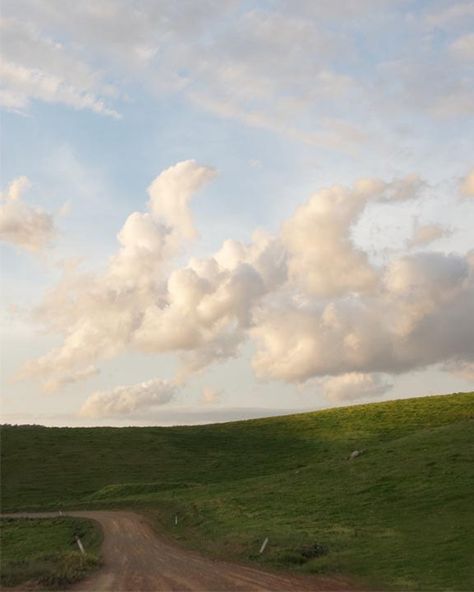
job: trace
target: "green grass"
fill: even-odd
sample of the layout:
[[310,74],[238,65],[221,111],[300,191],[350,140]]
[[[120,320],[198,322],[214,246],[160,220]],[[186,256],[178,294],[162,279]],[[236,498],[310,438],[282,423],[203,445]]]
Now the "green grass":
[[[350,407],[297,415],[216,425],[168,428],[53,428],[9,427],[3,429],[3,478],[2,499],[4,512],[30,508],[88,507],[137,508],[147,512],[160,530],[165,529],[185,543],[217,556],[261,563],[266,566],[315,573],[340,573],[380,589],[409,590],[474,590],[474,522],[471,499],[474,489],[474,392]],[[262,557],[257,551],[266,535],[270,541]],[[348,457],[354,449],[366,449],[362,455],[349,462]],[[179,513],[178,527],[174,526],[174,513]]]
[[[27,582],[31,582],[49,588],[58,588],[79,580],[99,565],[98,555],[101,541],[101,532],[99,527],[91,521],[67,517],[49,519],[21,519],[1,518],[2,529],[0,542],[1,556],[0,578],[2,586],[14,586]],[[79,536],[86,550],[86,555],[82,555],[77,547],[76,536]]]

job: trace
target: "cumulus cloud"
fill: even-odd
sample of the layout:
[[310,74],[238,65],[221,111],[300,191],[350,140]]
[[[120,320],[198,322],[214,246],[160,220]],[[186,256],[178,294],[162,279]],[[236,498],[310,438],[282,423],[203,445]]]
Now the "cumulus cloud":
[[316,296],[328,297],[350,292],[362,292],[374,290],[377,280],[377,273],[369,261],[366,253],[356,247],[352,241],[351,230],[364,210],[369,201],[393,202],[416,198],[423,185],[417,174],[388,182],[384,182],[378,179],[359,179],[352,188],[336,186],[318,192],[307,202],[298,208],[292,217],[283,225],[282,240],[288,252],[289,277]]
[[352,372],[376,372],[399,373],[453,359],[471,360],[474,356],[474,327],[470,320],[474,314],[474,285],[473,258],[439,253],[420,253],[395,260],[384,270],[378,290],[374,294],[349,295],[330,302],[285,302],[278,306],[261,311],[252,333],[257,342],[257,351],[252,364],[258,376],[300,383],[317,375],[335,375]]
[[323,387],[326,397],[330,400],[337,403],[351,402],[362,398],[379,397],[386,393],[392,386],[382,379],[380,375],[357,373],[353,372],[329,378],[323,381]]
[[[331,397],[355,397],[357,392],[381,393],[384,388],[377,375],[401,373],[435,364],[471,364],[474,357],[474,255],[421,252],[394,256],[384,264],[374,265],[352,239],[352,229],[370,203],[382,202],[396,208],[400,201],[419,196],[423,183],[414,175],[395,180],[361,179],[351,187],[334,186],[315,193],[289,217],[275,234],[256,232],[248,244],[227,239],[218,251],[206,258],[192,258],[178,266],[177,257],[196,234],[189,207],[192,196],[214,177],[215,171],[189,160],[164,170],[149,187],[149,211],[130,214],[118,236],[119,248],[102,274],[88,274],[68,267],[60,284],[52,290],[35,314],[48,328],[65,335],[61,346],[25,366],[24,376],[41,378],[48,389],[74,380],[95,363],[124,351],[177,354],[181,361],[174,384],[180,384],[209,365],[238,355],[242,344],[251,339],[256,347],[252,363],[257,377],[297,383],[324,376]],[[420,240],[432,240],[436,232],[423,230]]]
[[22,200],[22,195],[30,186],[29,180],[25,177],[19,177],[11,182],[6,191],[0,195],[0,240],[30,251],[38,251],[48,246],[56,236],[56,230],[53,216],[34,206],[30,206]]
[[426,245],[446,236],[450,233],[448,230],[442,226],[438,224],[428,224],[426,225],[421,225],[415,227],[413,235],[408,242],[409,247],[417,247]]
[[194,226],[189,206],[190,201],[194,193],[198,191],[216,175],[215,170],[211,168],[196,166],[195,161],[189,160],[177,164],[169,168],[156,178],[148,189],[150,200],[149,204],[151,213],[156,219],[162,222],[169,231],[167,242],[172,243],[172,246],[180,246],[183,240],[190,240],[197,237],[197,232]]
[[88,418],[108,418],[117,417],[125,415],[132,415],[138,411],[146,411],[165,404],[171,401],[176,393],[176,387],[172,384],[166,381],[156,379],[129,386],[120,386],[108,391],[99,391],[92,394],[85,402],[79,412],[80,416]]
[[[52,385],[61,385],[99,359],[112,358],[133,342],[135,333],[143,324],[143,320],[157,306],[166,306],[166,285],[164,265],[178,255],[186,240],[193,233],[188,203],[191,195],[199,190],[214,174],[214,170],[199,165],[193,161],[186,161],[168,169],[154,181],[149,190],[151,202],[149,212],[134,212],[127,219],[118,236],[119,248],[102,274],[91,274],[68,268],[59,284],[48,293],[43,303],[36,312],[36,318],[50,328],[63,334],[65,339],[61,346],[26,365],[21,373],[21,377],[39,377],[43,379],[47,388],[51,391]],[[178,205],[170,212],[169,204],[174,202]]]
[[465,197],[474,197],[474,169],[472,169],[465,177],[462,181],[460,186],[460,190],[461,194]]

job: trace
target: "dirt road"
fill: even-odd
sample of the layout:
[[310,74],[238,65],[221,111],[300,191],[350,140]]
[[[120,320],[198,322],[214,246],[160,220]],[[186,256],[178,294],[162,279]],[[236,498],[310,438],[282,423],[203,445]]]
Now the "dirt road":
[[[192,551],[187,550],[166,539],[158,537],[143,517],[136,513],[120,511],[80,511],[64,513],[68,515],[93,519],[101,524],[104,534],[104,541],[102,549],[104,565],[101,570],[72,587],[71,590],[89,592],[202,591],[210,592],[237,591],[297,591],[348,590],[348,584],[342,580],[312,576],[303,576],[274,574],[242,565],[212,560]],[[50,517],[58,514],[22,514],[31,517]]]

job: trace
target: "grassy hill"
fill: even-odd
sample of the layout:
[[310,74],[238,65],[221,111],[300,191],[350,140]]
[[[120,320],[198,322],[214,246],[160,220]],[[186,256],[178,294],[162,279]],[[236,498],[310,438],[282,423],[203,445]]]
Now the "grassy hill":
[[[7,427],[2,430],[2,511],[74,507],[125,507],[145,510],[161,529],[165,528],[186,543],[220,556],[260,562],[268,565],[312,572],[343,573],[381,589],[445,590],[469,590],[474,588],[474,521],[472,500],[474,489],[474,392],[350,407],[289,416],[216,425],[166,428],[77,428]],[[268,547],[261,556],[257,553],[264,538],[269,537]],[[354,460],[347,460],[353,450],[365,450]]]

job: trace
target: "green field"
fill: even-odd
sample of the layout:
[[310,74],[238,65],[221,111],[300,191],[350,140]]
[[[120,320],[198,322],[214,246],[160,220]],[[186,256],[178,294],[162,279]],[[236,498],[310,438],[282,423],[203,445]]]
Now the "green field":
[[[14,586],[30,580],[48,588],[55,588],[75,582],[99,565],[98,555],[100,550],[101,536],[100,528],[91,521],[67,517],[51,519],[1,519],[1,536],[0,540],[1,560],[0,581],[3,586]],[[77,547],[76,536],[80,538],[86,550],[86,556],[82,555]]]
[[[356,582],[382,589],[413,590],[474,590],[474,514],[473,510],[474,474],[474,392],[335,409],[290,416],[206,426],[163,428],[74,428],[4,427],[2,434],[3,511],[34,509],[133,507],[148,513],[158,528],[169,530],[179,540],[217,556],[260,563],[266,566],[307,572],[346,574]],[[265,536],[270,541],[262,557],[257,552]],[[365,450],[355,460],[347,460],[353,450]],[[178,513],[178,527],[174,526],[174,514]]]

